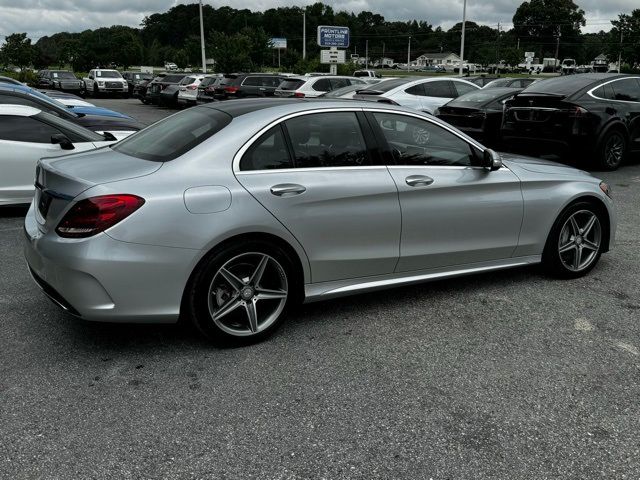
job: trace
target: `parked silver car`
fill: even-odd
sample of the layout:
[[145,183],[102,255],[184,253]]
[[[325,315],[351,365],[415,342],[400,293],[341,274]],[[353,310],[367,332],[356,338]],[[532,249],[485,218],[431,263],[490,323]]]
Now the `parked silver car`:
[[549,271],[565,277],[583,276],[614,243],[616,217],[608,186],[584,171],[537,159],[499,155],[432,116],[404,108],[366,102],[283,99],[261,99],[207,104],[177,113],[108,148],[83,154],[38,162],[35,198],[25,220],[27,262],[37,284],[64,309],[87,320],[126,322],[175,322],[182,313],[213,341],[251,342],[267,336],[279,325],[291,305],[401,285],[542,262]]

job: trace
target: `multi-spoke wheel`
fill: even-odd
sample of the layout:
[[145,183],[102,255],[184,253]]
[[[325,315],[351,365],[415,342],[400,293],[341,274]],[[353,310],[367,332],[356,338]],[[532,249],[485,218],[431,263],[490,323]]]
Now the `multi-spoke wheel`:
[[543,257],[543,262],[552,273],[567,277],[575,277],[583,275],[596,265],[602,251],[603,227],[600,211],[588,203],[579,203],[568,208],[556,221],[549,236]]
[[230,341],[244,343],[256,341],[265,337],[275,330],[283,318],[293,297],[291,281],[292,263],[281,249],[267,243],[251,241],[228,247],[208,258],[195,277],[190,294],[190,307],[192,320],[200,331],[216,342],[223,343]]
[[627,141],[625,136],[622,131],[615,129],[606,133],[599,146],[598,157],[599,167],[606,170],[616,170],[622,163],[625,157],[627,149]]

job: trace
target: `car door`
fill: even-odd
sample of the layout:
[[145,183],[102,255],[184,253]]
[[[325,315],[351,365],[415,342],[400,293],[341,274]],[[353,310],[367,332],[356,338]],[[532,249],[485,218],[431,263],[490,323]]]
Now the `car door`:
[[629,133],[629,149],[633,151],[640,151],[640,80],[635,77],[630,77],[614,81],[610,83],[613,93],[613,99],[616,100],[615,107],[626,123]]
[[385,143],[384,148],[395,164],[388,167],[398,187],[402,214],[402,234],[398,272],[430,269],[510,258],[517,246],[523,214],[523,202],[519,179],[506,167],[491,172],[479,166],[479,148],[469,143],[456,133],[436,122],[423,117],[378,111],[367,113],[371,123],[379,132],[378,137]]
[[0,183],[0,203],[23,203],[30,202],[34,192],[34,179],[36,164],[39,159],[43,157],[58,156],[93,148],[93,144],[89,142],[74,144],[74,150],[63,150],[60,145],[51,143],[51,135],[63,133],[54,127],[38,120],[33,117],[3,115],[0,124]]
[[397,190],[394,181],[375,150],[368,125],[361,113],[350,110],[299,114],[271,128],[240,153],[241,159],[235,168],[238,181],[296,237],[307,253],[314,283],[392,273],[398,260],[401,221]]

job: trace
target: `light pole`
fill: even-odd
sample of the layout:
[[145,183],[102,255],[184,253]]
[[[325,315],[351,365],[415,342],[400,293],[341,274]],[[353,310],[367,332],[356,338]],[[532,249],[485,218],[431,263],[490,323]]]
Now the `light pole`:
[[202,0],[200,0],[199,4],[200,26],[201,45],[202,65],[202,72],[206,74],[206,64],[205,43],[204,38],[203,15],[203,7]]
[[408,42],[408,46],[407,63],[407,72],[409,72],[410,68],[410,61],[411,43],[411,36],[409,36]]
[[303,60],[306,59],[306,10],[303,10],[303,37],[302,56]]
[[461,40],[460,57],[459,76],[463,76],[464,56],[465,37],[466,15],[466,5],[468,1],[464,0],[463,5],[463,16],[462,25]]

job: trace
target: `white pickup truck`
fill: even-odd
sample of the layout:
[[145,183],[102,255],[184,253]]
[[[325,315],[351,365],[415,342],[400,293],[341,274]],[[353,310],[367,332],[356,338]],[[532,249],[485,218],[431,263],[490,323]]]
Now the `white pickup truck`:
[[88,76],[83,78],[86,93],[96,96],[102,93],[118,93],[128,97],[129,91],[127,82],[117,70],[101,69],[91,69]]

